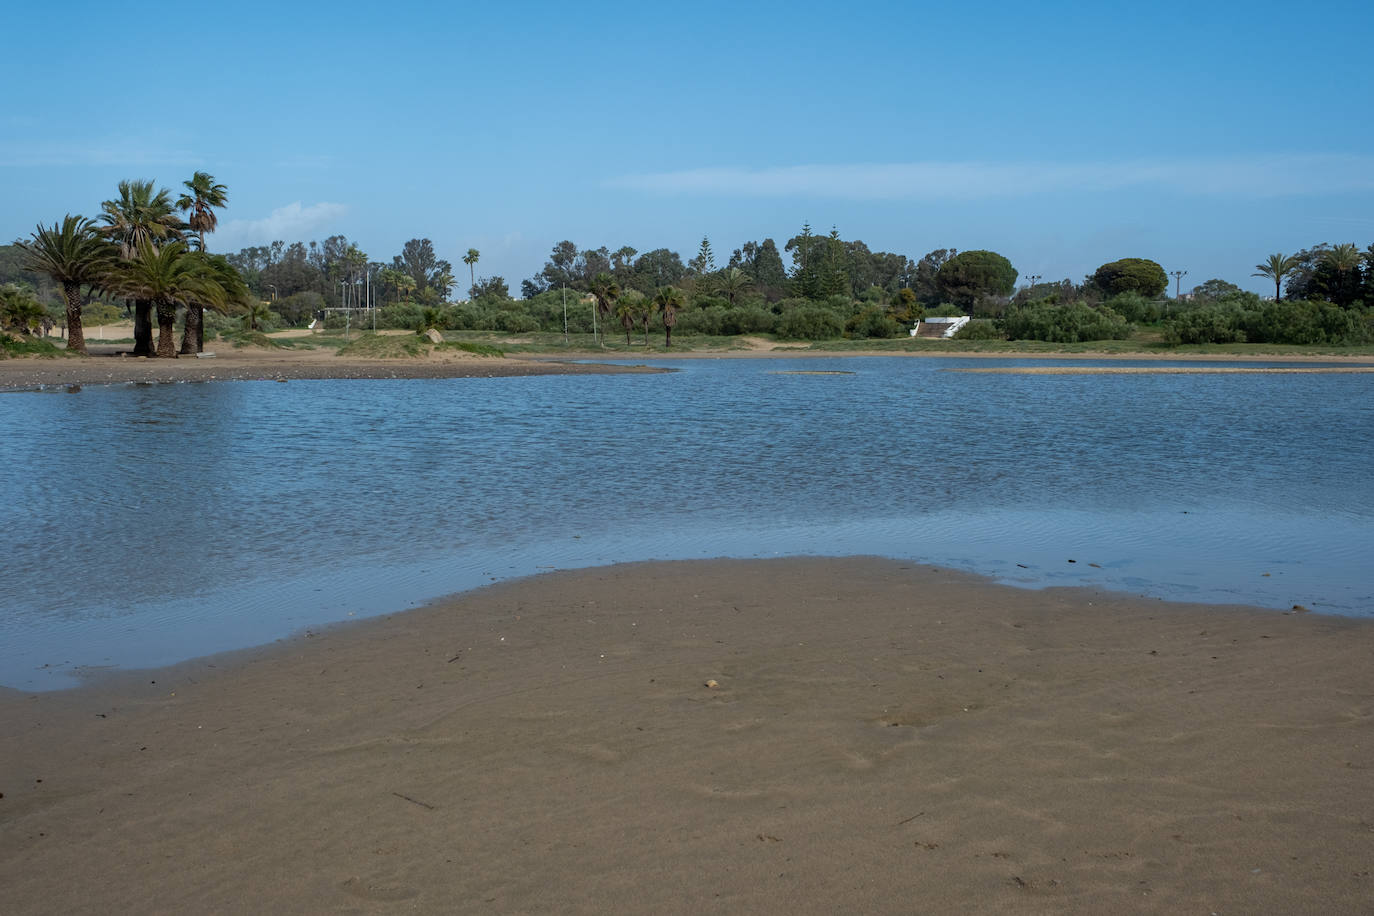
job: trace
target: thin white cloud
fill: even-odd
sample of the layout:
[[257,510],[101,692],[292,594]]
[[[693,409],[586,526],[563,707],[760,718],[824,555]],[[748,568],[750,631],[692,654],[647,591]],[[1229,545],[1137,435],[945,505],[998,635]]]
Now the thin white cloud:
[[96,166],[152,167],[161,166],[186,166],[198,164],[202,158],[190,150],[145,141],[114,138],[76,142],[26,141],[22,139],[0,143],[0,167],[16,168]]
[[219,243],[232,247],[269,243],[274,240],[295,241],[301,240],[342,218],[348,211],[347,205],[330,202],[322,202],[304,206],[300,200],[271,211],[269,216],[255,220],[234,219],[222,224],[216,234]]
[[603,182],[604,187],[664,195],[699,194],[745,197],[805,197],[865,200],[904,199],[988,199],[1068,192],[1108,192],[1136,188],[1188,193],[1256,197],[1270,197],[1374,190],[1374,157],[1347,155],[1290,155],[1278,156],[1073,163],[926,162],[779,166],[753,169],[726,167],[619,176]]

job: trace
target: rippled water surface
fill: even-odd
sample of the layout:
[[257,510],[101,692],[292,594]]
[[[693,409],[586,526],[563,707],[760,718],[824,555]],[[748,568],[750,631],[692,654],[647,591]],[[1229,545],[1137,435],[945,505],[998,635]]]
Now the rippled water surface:
[[674,374],[491,379],[253,382],[93,387],[0,395],[0,537],[0,684],[30,688],[65,686],[82,666],[147,666],[265,642],[312,625],[390,611],[500,578],[558,568],[642,559],[799,554],[878,554],[964,568],[1027,586],[1087,584],[1166,598],[1374,615],[1369,555],[1374,539],[1372,377],[1365,375],[997,375],[948,372],[973,361],[866,358],[674,361]]

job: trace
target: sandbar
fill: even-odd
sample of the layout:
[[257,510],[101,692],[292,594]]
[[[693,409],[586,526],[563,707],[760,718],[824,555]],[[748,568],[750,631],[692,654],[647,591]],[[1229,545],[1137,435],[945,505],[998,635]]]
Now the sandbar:
[[262,649],[190,661],[169,670],[122,672],[73,690],[33,695],[0,690],[0,880],[6,913],[631,912],[1369,913],[1374,883],[1374,623],[1298,612],[1174,604],[1085,589],[1019,590],[960,573],[883,559],[798,559],[650,563],[556,572],[500,584],[387,617],[314,631]]

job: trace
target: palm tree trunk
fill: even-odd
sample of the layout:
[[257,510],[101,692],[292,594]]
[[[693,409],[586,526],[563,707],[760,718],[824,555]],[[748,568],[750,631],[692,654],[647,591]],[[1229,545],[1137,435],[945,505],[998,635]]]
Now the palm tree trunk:
[[68,331],[67,351],[85,354],[87,352],[85,343],[81,312],[82,304],[79,285],[73,284],[64,284],[64,293],[66,300],[66,318]]
[[133,356],[153,356],[152,334],[152,322],[151,318],[152,304],[150,300],[135,300],[134,306],[134,345]]
[[1281,287],[1282,277],[1278,277],[1276,280],[1276,295],[1275,300],[1276,302],[1280,301],[1281,297]]
[[203,306],[193,304],[188,306],[183,336],[180,350],[180,354],[192,354],[201,352],[201,346],[199,342],[203,333]]
[[167,304],[159,303],[157,309],[159,330],[156,355],[159,358],[176,358],[177,354],[174,340],[176,309],[175,304]]

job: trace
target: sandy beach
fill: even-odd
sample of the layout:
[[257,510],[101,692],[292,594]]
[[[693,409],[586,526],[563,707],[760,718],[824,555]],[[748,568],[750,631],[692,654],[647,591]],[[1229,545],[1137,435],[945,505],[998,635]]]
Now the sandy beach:
[[[1363,355],[1288,354],[1268,356],[1252,353],[1212,354],[1153,351],[1122,353],[923,350],[812,350],[805,344],[781,342],[759,337],[741,337],[732,348],[689,350],[573,350],[552,354],[511,353],[503,357],[477,356],[460,350],[434,351],[421,358],[384,359],[338,356],[333,348],[266,349],[213,343],[204,357],[182,356],[173,360],[128,357],[129,343],[103,343],[100,337],[88,334],[88,358],[0,358],[0,390],[73,385],[248,380],[504,377],[665,371],[624,364],[625,360],[684,361],[707,359],[798,358],[860,359],[878,357],[953,359],[1009,359],[1232,363],[1236,367],[1225,372],[1323,371],[1374,371],[1374,359]],[[959,370],[1038,374],[1077,374],[1218,373],[1217,368],[1139,367],[1062,367]],[[1305,367],[1299,371],[1245,366],[1249,363],[1294,363]],[[310,338],[309,331],[289,330],[269,335],[287,341]],[[110,335],[131,335],[131,325],[108,328]],[[526,338],[495,341],[495,345],[529,343]],[[407,332],[387,332],[381,334],[405,336]]]
[[1374,624],[1320,615],[1166,603],[1085,590],[1021,591],[950,571],[864,558],[662,563],[559,572],[491,587],[387,618],[313,632],[260,650],[196,660],[168,670],[122,673],[72,692],[0,695],[0,879],[6,913],[647,912],[1369,913],[1374,884]]
[[161,383],[246,380],[347,379],[503,377],[661,371],[622,365],[594,365],[550,358],[526,357],[485,357],[452,350],[414,359],[363,359],[336,355],[333,350],[282,350],[217,348],[212,357],[185,356],[175,359],[151,359],[116,355],[111,348],[92,347],[93,354],[87,357],[0,359],[0,389],[127,383]]

